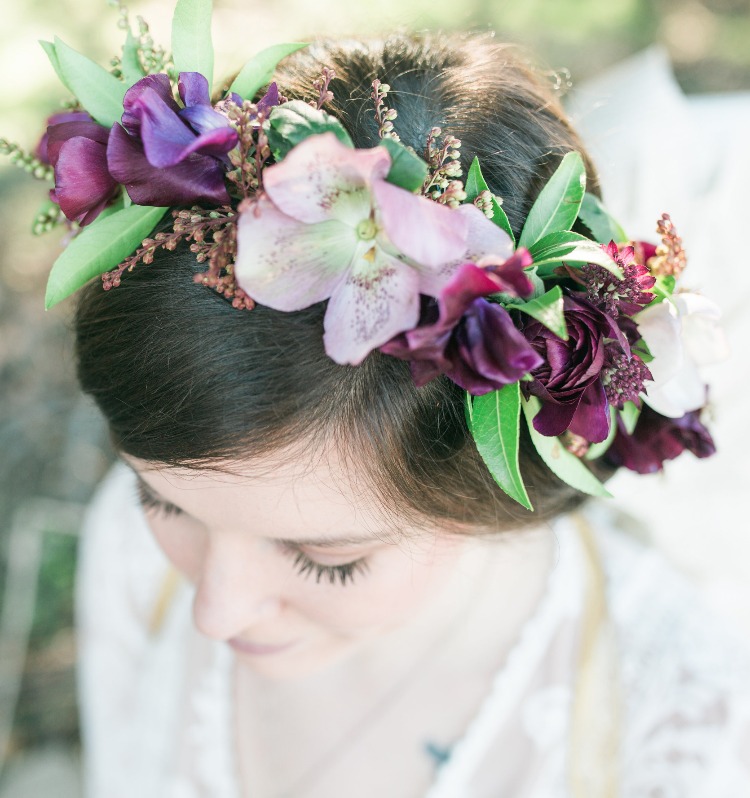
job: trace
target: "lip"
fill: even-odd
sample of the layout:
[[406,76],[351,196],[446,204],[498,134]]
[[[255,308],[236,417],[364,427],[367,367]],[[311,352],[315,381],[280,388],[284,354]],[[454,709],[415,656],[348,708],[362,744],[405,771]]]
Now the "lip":
[[227,641],[229,645],[237,652],[254,656],[267,656],[283,652],[288,650],[296,645],[296,641],[288,643],[275,645],[252,643],[235,638],[233,638]]

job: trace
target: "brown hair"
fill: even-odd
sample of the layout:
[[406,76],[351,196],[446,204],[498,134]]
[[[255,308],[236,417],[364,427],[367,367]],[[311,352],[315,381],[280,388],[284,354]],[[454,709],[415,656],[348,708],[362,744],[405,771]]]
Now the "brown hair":
[[[464,419],[464,391],[443,376],[418,389],[412,383],[408,363],[374,351],[357,367],[338,365],[326,356],[322,344],[324,302],[290,314],[260,306],[243,312],[190,278],[198,267],[188,249],[160,253],[150,266],[136,268],[117,289],[105,293],[97,280],[82,291],[76,321],[79,379],[83,390],[92,395],[107,418],[116,448],[135,457],[171,466],[221,468],[228,460],[252,460],[284,450],[310,454],[331,445],[363,475],[385,513],[410,521],[494,531],[540,521],[575,505],[584,497],[555,478],[538,458],[524,430],[520,464],[536,513],[528,513],[500,491],[477,451]],[[327,108],[343,122],[357,147],[371,147],[379,142],[370,93],[375,77],[392,86],[387,103],[398,111],[396,129],[403,143],[422,153],[431,127],[438,126],[461,140],[464,171],[477,154],[490,189],[501,198],[513,229],[518,233],[535,197],[567,151],[584,150],[548,83],[510,46],[497,44],[486,36],[397,36],[381,41],[341,43],[320,42],[288,59],[276,75],[283,93],[290,98],[314,99],[313,81],[325,65],[335,68],[334,100]],[[586,160],[590,189],[596,190],[595,173]]]

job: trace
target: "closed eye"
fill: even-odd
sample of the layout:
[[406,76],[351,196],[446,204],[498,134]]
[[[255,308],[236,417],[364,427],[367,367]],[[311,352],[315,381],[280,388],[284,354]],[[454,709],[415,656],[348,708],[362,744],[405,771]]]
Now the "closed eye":
[[163,501],[154,496],[146,484],[142,481],[138,479],[137,486],[138,499],[144,510],[162,514],[166,516],[176,516],[183,513],[182,509],[171,503]]

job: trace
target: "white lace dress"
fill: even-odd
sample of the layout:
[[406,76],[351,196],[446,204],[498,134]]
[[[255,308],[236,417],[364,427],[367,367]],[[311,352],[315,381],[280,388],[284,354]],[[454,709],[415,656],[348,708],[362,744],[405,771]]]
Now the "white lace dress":
[[[594,534],[587,544],[571,517],[555,523],[560,553],[540,602],[499,672],[478,714],[442,764],[436,764],[434,782],[426,798],[560,798],[567,796],[599,798],[742,798],[750,795],[750,662],[744,644],[702,607],[693,588],[656,553],[611,527],[608,511],[591,507],[585,515]],[[91,798],[240,798],[233,717],[231,648],[202,638],[191,625],[192,587],[172,577],[168,564],[153,541],[136,498],[133,475],[118,465],[103,483],[89,510],[83,534],[77,597],[80,641],[80,688],[87,795]],[[592,541],[602,571],[605,601],[613,637],[621,700],[619,708],[608,690],[585,689],[607,666],[577,666],[571,651],[585,645],[594,603],[589,594]],[[606,744],[607,724],[616,732],[618,766],[603,781],[576,766],[574,749],[588,748],[594,764],[606,759],[595,755]]]

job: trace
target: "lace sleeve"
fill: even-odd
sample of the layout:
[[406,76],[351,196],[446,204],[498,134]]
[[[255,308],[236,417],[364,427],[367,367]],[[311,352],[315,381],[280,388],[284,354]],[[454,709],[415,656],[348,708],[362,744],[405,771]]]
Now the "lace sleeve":
[[611,583],[611,611],[618,627],[626,718],[623,741],[623,795],[632,798],[732,798],[750,794],[750,658],[745,642],[722,624],[704,605],[695,587],[672,569],[657,552],[645,549],[623,537],[608,533],[602,540]]

